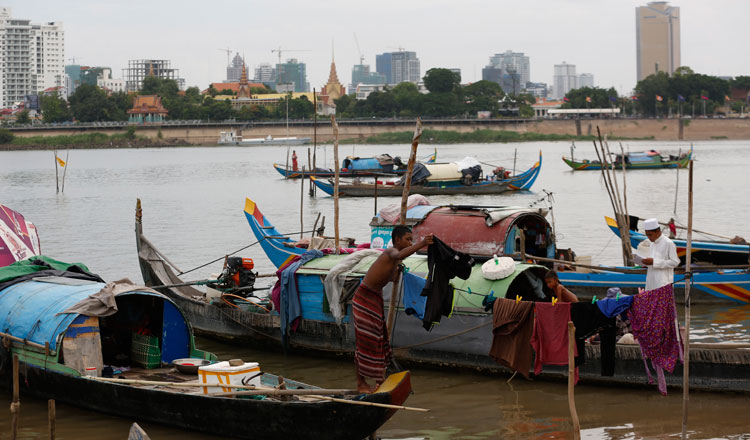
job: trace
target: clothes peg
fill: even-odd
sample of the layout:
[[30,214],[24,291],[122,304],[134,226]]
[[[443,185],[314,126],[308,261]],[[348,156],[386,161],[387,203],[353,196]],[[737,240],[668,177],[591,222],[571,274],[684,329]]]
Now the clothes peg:
[[620,292],[618,292],[616,296],[616,301],[619,301],[620,297]]
[[469,294],[472,294],[472,291],[470,285],[468,288],[467,286],[467,290]]
[[552,299],[552,305],[555,306],[555,305],[558,301],[558,298],[554,297]]
[[408,273],[410,269],[411,268],[405,267],[404,269],[404,273]]
[[516,304],[520,303],[520,302],[522,298],[520,295],[516,295]]
[[493,254],[493,258],[496,265],[500,264],[499,263],[499,262],[498,258],[496,254]]
[[593,304],[597,302],[598,300],[598,298],[594,295],[591,302]]
[[494,297],[494,290],[491,290],[490,293],[489,297],[490,295],[490,297]]

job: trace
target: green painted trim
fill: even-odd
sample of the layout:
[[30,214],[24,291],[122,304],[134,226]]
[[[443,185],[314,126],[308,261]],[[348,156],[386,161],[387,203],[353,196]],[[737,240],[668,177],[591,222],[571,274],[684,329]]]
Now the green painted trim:
[[56,372],[80,377],[82,375],[79,371],[59,363],[57,355],[46,357],[43,353],[39,353],[23,349],[24,348],[12,348],[10,352],[14,355],[18,355],[19,361],[31,365]]

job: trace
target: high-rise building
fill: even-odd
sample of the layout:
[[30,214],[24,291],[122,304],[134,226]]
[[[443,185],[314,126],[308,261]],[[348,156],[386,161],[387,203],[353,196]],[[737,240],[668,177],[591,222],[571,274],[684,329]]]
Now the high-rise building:
[[524,55],[524,53],[516,53],[509,50],[507,51],[490,57],[490,66],[501,69],[510,74],[517,74],[520,78],[520,84],[523,85],[530,81],[530,61],[528,56]]
[[562,99],[569,91],[578,87],[578,77],[576,74],[576,66],[562,61],[562,64],[554,64],[553,91],[553,98],[558,99]]
[[356,93],[357,86],[360,84],[367,85],[381,85],[386,84],[386,79],[385,75],[377,72],[370,72],[370,65],[358,64],[360,65],[354,65],[352,69],[352,80],[347,93]]
[[272,67],[270,63],[261,63],[255,68],[253,81],[257,83],[262,83],[270,88],[274,88],[276,84],[276,69]]
[[656,1],[636,8],[636,34],[637,56],[637,80],[639,81],[656,72],[661,71],[671,74],[680,66],[680,8],[671,6],[665,1]]
[[294,58],[289,58],[286,63],[278,64],[276,66],[277,77],[276,80],[276,90],[280,92],[282,91],[280,90],[298,92],[309,92],[309,84],[306,77],[306,64],[299,62]]
[[581,73],[578,77],[577,88],[581,88],[586,87],[593,88],[594,86],[594,75],[590,73]]
[[376,56],[376,68],[378,73],[384,75],[387,84],[398,84],[402,82],[411,82],[415,84],[421,82],[421,71],[420,62],[415,52],[400,51],[398,52],[384,53]]
[[127,68],[123,69],[123,74],[126,84],[126,91],[130,92],[135,91],[139,91],[142,87],[144,79],[149,76],[153,76],[163,79],[170,79],[176,81],[179,89],[184,91],[185,87],[185,80],[179,77],[179,70],[171,68],[171,60],[164,60],[143,59],[139,60],[129,60]]
[[227,66],[227,77],[225,82],[236,82],[240,80],[242,74],[243,66],[247,68],[242,57],[237,52],[235,56],[232,60],[231,64]]
[[39,93],[53,87],[64,89],[65,83],[65,74],[64,70],[65,50],[64,30],[61,22],[48,22],[40,24],[31,23],[30,20],[13,18],[11,8],[0,7],[0,107],[9,107],[18,102],[23,102],[26,95]]

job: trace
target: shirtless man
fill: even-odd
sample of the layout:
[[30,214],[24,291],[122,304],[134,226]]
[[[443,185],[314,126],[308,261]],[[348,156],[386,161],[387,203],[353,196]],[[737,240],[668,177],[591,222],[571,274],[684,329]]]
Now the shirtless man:
[[385,372],[392,355],[385,320],[382,290],[385,285],[394,280],[399,264],[404,259],[423,247],[433,243],[433,237],[431,233],[417,244],[413,244],[412,233],[408,227],[401,225],[396,225],[392,232],[393,247],[386,249],[371,266],[354,296],[352,303],[352,311],[356,340],[355,363],[357,378],[357,390],[364,393],[374,391],[366,382],[366,377],[374,378],[377,385],[381,384],[385,378]]
[[577,296],[563,286],[560,282],[556,271],[550,270],[545,276],[545,282],[547,286],[553,293],[557,297],[558,301],[565,302],[578,302]]

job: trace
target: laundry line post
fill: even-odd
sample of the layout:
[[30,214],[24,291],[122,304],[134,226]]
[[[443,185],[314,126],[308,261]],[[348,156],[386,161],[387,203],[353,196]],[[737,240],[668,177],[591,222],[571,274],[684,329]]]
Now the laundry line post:
[[337,255],[340,253],[339,248],[340,248],[339,241],[339,165],[338,150],[339,146],[338,135],[338,125],[335,118],[335,115],[331,115],[331,121],[334,137],[334,168],[335,172],[334,189],[334,221],[335,251]]
[[10,407],[12,417],[11,440],[16,440],[18,437],[18,430],[20,406],[19,397],[19,392],[20,388],[19,383],[19,362],[18,355],[14,354],[13,359],[12,371],[13,377],[13,391],[12,403]]
[[574,396],[575,378],[575,328],[573,322],[569,321],[567,325],[568,331],[568,399],[573,425],[575,439],[580,439],[580,425],[576,409]]
[[[304,193],[305,171],[305,167],[303,164],[301,171],[302,172],[300,182],[301,180],[300,197],[300,241],[303,237],[304,229],[303,215],[304,199]],[[308,150],[308,160],[309,158],[309,148]]]

